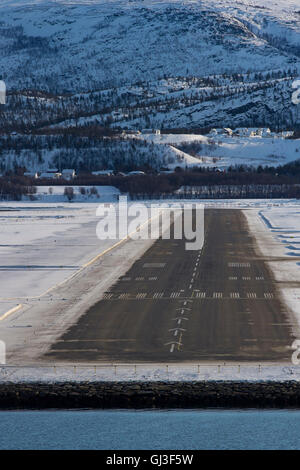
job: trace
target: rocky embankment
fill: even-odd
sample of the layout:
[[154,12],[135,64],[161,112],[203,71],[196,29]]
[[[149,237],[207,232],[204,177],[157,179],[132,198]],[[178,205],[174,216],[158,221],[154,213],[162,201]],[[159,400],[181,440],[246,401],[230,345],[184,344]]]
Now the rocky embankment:
[[85,382],[77,383],[73,382],[55,383],[10,383],[0,384],[0,409],[19,408],[37,409],[42,408],[131,408],[192,408],[219,407],[258,407],[262,408],[287,407],[300,407],[300,383],[296,381],[274,382],[248,382],[218,381],[202,382]]

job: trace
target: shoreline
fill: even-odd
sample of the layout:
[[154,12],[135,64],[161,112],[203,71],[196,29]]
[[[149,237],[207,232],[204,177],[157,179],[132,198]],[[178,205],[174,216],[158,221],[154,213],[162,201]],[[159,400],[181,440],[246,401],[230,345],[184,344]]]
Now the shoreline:
[[227,381],[212,381],[206,382],[201,381],[197,382],[89,382],[38,383],[0,384],[0,410],[17,409],[81,409],[85,408],[94,409],[163,409],[170,408],[174,409],[191,408],[262,408],[266,409],[283,408],[293,408],[300,409],[300,383],[296,381],[276,382],[261,381],[255,382]]

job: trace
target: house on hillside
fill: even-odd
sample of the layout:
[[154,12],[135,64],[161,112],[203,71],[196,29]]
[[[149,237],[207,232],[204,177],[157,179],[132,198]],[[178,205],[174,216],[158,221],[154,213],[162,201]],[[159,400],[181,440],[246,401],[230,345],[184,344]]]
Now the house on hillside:
[[271,133],[272,134],[270,129],[268,128],[262,128],[258,129],[259,136],[260,134],[261,136],[262,137],[271,137]]
[[234,130],[233,134],[240,137],[272,137],[273,135],[270,129],[268,128],[238,128]]
[[126,129],[128,130],[123,130],[121,134],[122,136],[131,135],[140,135],[141,133],[142,132],[138,130]]
[[145,175],[145,172],[141,171],[132,171],[127,174],[129,175]]
[[76,171],[73,169],[63,169],[62,172],[62,178],[66,180],[70,180],[75,178],[76,176]]
[[40,178],[49,179],[57,179],[61,178],[62,174],[59,172],[57,168],[50,168],[46,170],[46,172],[41,173]]
[[23,176],[31,178],[38,179],[39,177],[39,176],[38,172],[24,172]]
[[209,133],[208,135],[212,137],[214,137],[224,135],[232,136],[233,132],[232,129],[228,128],[212,128]]
[[158,129],[142,129],[142,134],[146,134],[150,135],[148,134],[160,135],[161,133],[162,132]]
[[233,131],[233,135],[241,137],[250,137],[252,130],[251,130],[247,128],[237,128]]
[[46,173],[53,174],[57,173],[60,171],[56,168],[48,168],[46,171]]
[[294,131],[282,131],[280,134],[281,137],[285,138],[292,137],[294,135]]
[[113,174],[113,170],[100,170],[98,171],[93,171],[92,174],[94,176],[112,176]]
[[60,179],[62,175],[60,172],[53,173],[45,172],[40,174],[40,179]]

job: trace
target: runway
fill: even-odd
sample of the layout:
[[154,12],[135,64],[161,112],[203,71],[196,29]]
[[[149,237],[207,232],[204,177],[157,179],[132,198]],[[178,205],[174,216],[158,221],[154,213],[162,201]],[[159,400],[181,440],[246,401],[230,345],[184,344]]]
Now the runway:
[[263,258],[256,255],[254,238],[249,232],[243,211],[231,209],[206,209],[205,214],[205,242],[201,251],[186,251],[185,240],[158,240],[105,295],[103,299],[86,312],[53,346],[44,359],[57,362],[140,362],[223,361],[289,361],[291,356],[290,347],[293,341],[288,315],[276,289],[276,283]]

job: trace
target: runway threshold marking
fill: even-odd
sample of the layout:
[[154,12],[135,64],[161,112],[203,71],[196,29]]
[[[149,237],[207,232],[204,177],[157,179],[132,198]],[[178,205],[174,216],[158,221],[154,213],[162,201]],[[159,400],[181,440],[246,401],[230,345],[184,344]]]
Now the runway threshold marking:
[[235,293],[230,293],[230,298],[240,298],[240,294],[237,292],[233,292]]
[[196,294],[196,298],[205,298],[206,296],[206,292],[197,292]]
[[136,298],[139,299],[145,299],[147,297],[147,293],[140,293],[136,295]]
[[264,295],[265,299],[273,299],[274,298],[274,294],[272,293],[265,293]]
[[255,299],[254,298],[256,299],[257,298],[257,294],[255,293],[247,293],[247,298]]
[[[138,300],[175,300],[180,301],[184,301],[184,305],[187,305],[186,302],[191,302],[196,299],[197,300],[206,300],[208,301],[225,300],[242,299],[240,300],[253,299],[259,300],[274,299],[276,294],[272,293],[266,293],[262,296],[258,297],[255,292],[249,292],[245,295],[242,295],[238,292],[232,292],[225,296],[222,292],[215,292],[211,295],[206,295],[206,292],[198,292],[192,291],[192,295],[188,297],[180,297],[182,292],[166,294],[164,292],[148,293],[126,293],[104,294],[101,300],[109,300],[113,301],[120,300],[126,301],[125,300],[131,301]],[[191,309],[181,307],[183,308],[178,308],[175,310],[189,310]]]
[[172,292],[170,296],[170,298],[178,298],[179,297],[181,293],[179,292]]
[[157,292],[153,294],[153,299],[162,298],[163,298],[164,294],[164,292]]
[[243,263],[233,262],[229,262],[228,265],[230,267],[243,268],[250,267],[250,263],[249,262]]
[[213,294],[213,298],[222,298],[223,297],[223,293],[221,292],[214,292]]

